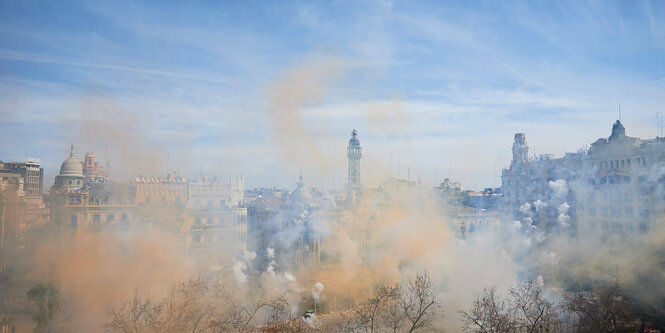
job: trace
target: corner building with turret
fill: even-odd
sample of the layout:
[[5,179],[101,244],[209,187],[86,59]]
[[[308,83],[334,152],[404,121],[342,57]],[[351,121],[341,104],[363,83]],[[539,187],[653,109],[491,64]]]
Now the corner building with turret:
[[627,136],[623,125],[617,120],[613,125],[611,135],[607,138],[601,138],[591,144],[590,149],[582,149],[575,153],[566,153],[563,157],[555,158],[550,154],[528,156],[528,147],[524,133],[515,134],[512,150],[513,156],[510,167],[502,170],[502,188],[504,195],[500,208],[501,219],[506,223],[522,222],[522,226],[534,226],[547,232],[566,232],[572,235],[603,232],[607,234],[646,233],[652,228],[662,224],[665,211],[665,138],[643,139]]

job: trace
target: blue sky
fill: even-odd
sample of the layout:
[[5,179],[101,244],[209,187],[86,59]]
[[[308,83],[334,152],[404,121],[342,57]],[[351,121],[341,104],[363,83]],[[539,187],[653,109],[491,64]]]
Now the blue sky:
[[0,129],[5,142],[0,147],[0,160],[19,160],[33,157],[41,159],[50,183],[73,142],[81,160],[85,151],[94,151],[101,161],[110,160],[112,177],[122,182],[134,174],[161,175],[169,168],[192,176],[200,172],[226,176],[242,172],[250,185],[293,186],[301,169],[312,186],[341,186],[346,176],[345,148],[351,128],[358,128],[364,151],[362,166],[364,183],[375,184],[399,164],[400,174],[431,184],[449,174],[470,189],[499,184],[500,169],[508,165],[513,134],[524,131],[533,152],[563,154],[607,136],[621,104],[623,121],[630,136],[653,137],[657,134],[656,112],[665,112],[665,3],[661,1],[489,1],[485,2],[347,1],[316,2],[258,1],[177,2],[27,1],[0,1]]

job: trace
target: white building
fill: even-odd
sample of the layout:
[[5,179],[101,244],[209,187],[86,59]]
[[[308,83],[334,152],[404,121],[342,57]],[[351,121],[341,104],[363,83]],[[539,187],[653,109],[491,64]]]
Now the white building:
[[523,133],[516,133],[513,148],[513,159],[509,168],[502,170],[502,186],[504,197],[500,207],[501,217],[505,222],[520,221],[527,222],[549,231],[566,229],[571,235],[600,230],[607,233],[617,233],[648,232],[650,228],[661,221],[665,200],[665,138],[643,139],[627,136],[621,122],[617,120],[612,127],[612,133],[607,139],[602,138],[591,144],[590,149],[568,154],[558,159],[548,154],[537,157],[528,157],[528,146]]

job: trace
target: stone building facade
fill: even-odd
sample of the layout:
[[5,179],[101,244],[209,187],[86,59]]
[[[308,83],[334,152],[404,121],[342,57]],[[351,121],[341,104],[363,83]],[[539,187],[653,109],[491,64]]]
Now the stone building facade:
[[247,249],[247,209],[244,204],[244,177],[236,177],[227,183],[202,176],[188,183],[188,199],[186,209],[184,213],[184,230],[188,238],[187,250],[189,254],[199,256],[206,256],[212,259],[228,259],[241,256],[243,251]]
[[[58,228],[62,230],[68,229],[75,233],[82,233],[99,231],[105,227],[117,227],[128,228],[137,218],[135,194],[131,185],[110,183],[104,174],[94,173],[84,173],[85,164],[75,158],[72,145],[69,158],[62,163],[59,174],[55,177],[55,182],[48,194],[48,200],[51,221]],[[89,164],[92,153],[88,153],[86,157]]]
[[43,178],[44,172],[39,163],[35,161],[19,162],[8,162],[4,163],[0,160],[0,178],[2,175],[17,174],[23,179],[23,190],[25,194],[25,197],[32,198],[37,198],[42,196],[43,188]]
[[8,244],[18,242],[24,232],[49,222],[49,212],[45,205],[42,195],[43,179],[43,171],[38,162],[30,161],[26,162],[0,162],[0,249]]
[[504,197],[500,207],[501,218],[505,221],[524,221],[549,231],[561,231],[563,227],[572,235],[589,232],[622,233],[647,232],[661,222],[665,206],[665,138],[643,139],[627,136],[623,125],[617,120],[613,125],[611,135],[607,138],[602,138],[592,143],[589,149],[567,154],[559,159],[549,155],[542,155],[537,158],[528,156],[528,147],[524,133],[516,133],[513,148],[513,157],[510,167],[502,171],[502,186]]

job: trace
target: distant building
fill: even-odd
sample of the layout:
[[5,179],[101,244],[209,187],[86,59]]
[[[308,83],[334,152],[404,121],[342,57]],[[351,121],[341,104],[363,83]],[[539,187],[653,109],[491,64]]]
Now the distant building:
[[[73,145],[69,157],[62,163],[59,174],[55,177],[55,182],[48,194],[48,204],[50,211],[50,221],[62,230],[70,230],[77,233],[97,232],[106,226],[128,228],[137,218],[135,193],[131,185],[110,183],[99,174],[84,174],[84,164],[75,158]],[[99,182],[103,178],[105,182]]]
[[502,187],[504,198],[500,207],[502,219],[506,221],[524,221],[548,231],[565,230],[572,234],[601,231],[607,233],[646,232],[658,222],[665,204],[665,138],[643,139],[626,136],[623,124],[617,120],[613,125],[611,134],[607,139],[602,138],[591,144],[590,149],[567,154],[559,159],[548,154],[537,157],[528,157],[528,147],[524,133],[516,133],[513,146],[513,159],[509,168],[502,170]]
[[349,144],[347,148],[348,170],[348,184],[354,188],[359,188],[361,183],[360,172],[360,160],[362,156],[362,148],[359,141],[357,137],[357,131],[354,129],[352,132],[352,137],[349,141]]
[[278,267],[284,270],[294,270],[304,266],[318,265],[321,260],[320,235],[317,231],[318,224],[322,222],[326,217],[321,214],[321,206],[324,201],[322,194],[314,191],[306,186],[301,175],[295,189],[284,196],[279,196],[268,195],[257,198],[248,205],[248,212],[251,249],[257,253],[256,263],[258,269],[263,270],[274,260]]
[[29,161],[27,162],[0,162],[0,248],[4,247],[11,242],[17,242],[25,231],[49,222],[49,213],[44,203],[42,195],[43,170],[37,162]]
[[265,270],[271,258],[268,258],[268,248],[274,246],[274,237],[279,231],[282,225],[278,222],[280,210],[286,200],[281,191],[276,191],[277,195],[273,195],[273,192],[268,192],[262,191],[262,194],[258,195],[255,199],[248,203],[247,209],[248,225],[248,249],[255,252],[257,256],[254,263],[259,270]]
[[490,188],[486,188],[482,191],[478,191],[464,190],[462,184],[458,182],[454,182],[446,177],[443,182],[435,189],[439,191],[440,209],[441,215],[446,217],[453,229],[458,232],[458,236],[463,238],[477,230],[490,226],[499,222],[498,206],[502,196],[500,189]]
[[35,161],[21,162],[8,162],[4,163],[0,160],[0,176],[11,174],[18,174],[24,181],[24,186],[23,190],[26,197],[31,198],[41,197],[43,189],[43,176],[44,172],[39,163]]
[[188,200],[188,186],[187,179],[174,172],[168,173],[166,177],[148,177],[140,176],[135,179],[136,191],[136,199],[138,205],[175,205],[184,207]]
[[187,235],[189,240],[186,253],[199,256],[203,255],[216,259],[229,259],[234,256],[238,258],[247,247],[247,209],[244,205],[244,177],[236,177],[227,184],[215,179],[209,179],[202,176],[188,183],[188,199],[186,209],[183,215],[185,220],[183,230]]
[[468,207],[472,207],[478,209],[485,209],[487,210],[498,211],[500,201],[503,196],[503,194],[500,188],[485,188],[481,191],[464,191],[463,196],[463,205]]
[[92,182],[107,182],[109,181],[107,173],[104,167],[100,165],[95,160],[94,154],[92,152],[88,152],[85,156],[83,167],[83,173],[84,177],[88,178]]

